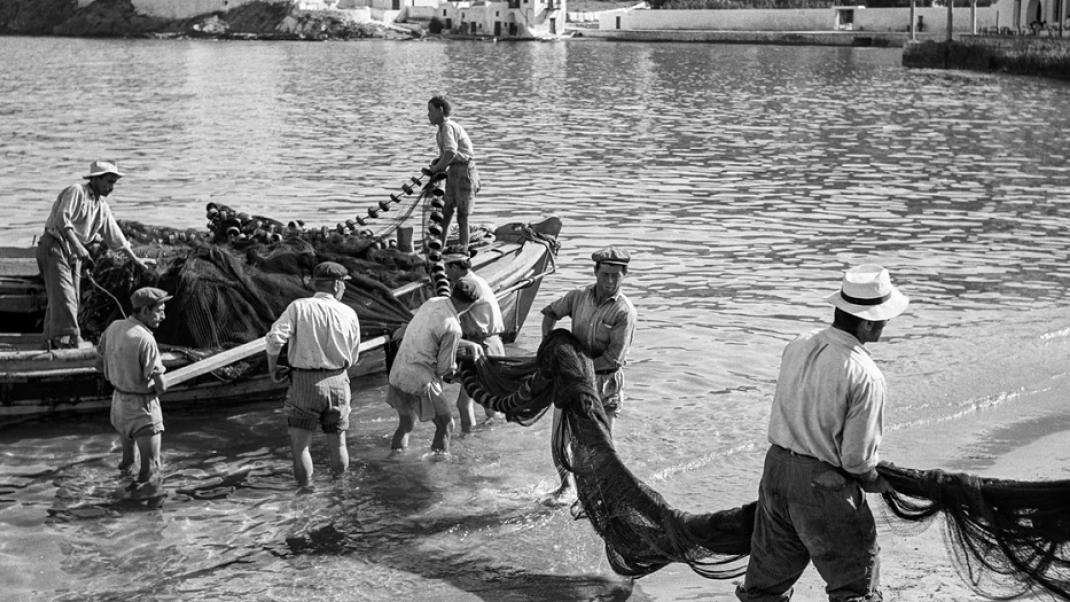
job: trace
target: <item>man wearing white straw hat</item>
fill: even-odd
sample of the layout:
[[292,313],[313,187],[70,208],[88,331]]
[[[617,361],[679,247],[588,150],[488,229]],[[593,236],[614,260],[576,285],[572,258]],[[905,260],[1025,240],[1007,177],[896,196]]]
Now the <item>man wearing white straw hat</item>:
[[123,175],[114,163],[106,161],[96,161],[90,164],[90,173],[83,177],[87,182],[73,185],[62,191],[53,205],[45,224],[45,231],[38,243],[36,258],[45,283],[47,302],[43,334],[48,348],[80,347],[81,342],[80,329],[77,321],[80,293],[81,263],[90,256],[86,247],[101,240],[111,249],[119,251],[144,270],[150,269],[148,263],[134,254],[129,243],[116,222],[105,199],[113,190],[116,183]]
[[767,434],[771,445],[765,457],[746,576],[735,592],[742,602],[790,601],[793,586],[811,561],[827,584],[826,592],[830,601],[879,601],[879,551],[874,520],[864,493],[892,492],[891,485],[877,473],[885,397],[885,380],[863,345],[879,341],[886,322],[902,313],[910,301],[893,286],[887,270],[878,265],[861,265],[845,272],[840,290],[826,298],[835,308],[832,326],[805,334],[788,344],[784,351]]

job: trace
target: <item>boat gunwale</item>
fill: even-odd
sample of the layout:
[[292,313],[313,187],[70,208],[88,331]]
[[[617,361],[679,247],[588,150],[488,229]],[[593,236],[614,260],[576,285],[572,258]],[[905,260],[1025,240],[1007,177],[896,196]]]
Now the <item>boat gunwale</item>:
[[[497,284],[500,295],[518,294],[517,311],[524,305],[519,300],[530,294],[532,303],[539,289],[541,278],[555,271],[553,256],[554,249],[537,241],[519,240],[500,240],[473,257],[473,268],[504,265],[495,275],[502,276]],[[262,374],[247,377],[237,381],[223,381],[209,373],[176,386],[162,397],[165,406],[185,409],[220,405],[231,406],[278,399],[285,395],[285,389]],[[104,410],[110,405],[110,396],[98,385],[98,393],[83,396],[73,401],[64,397],[14,400],[0,399],[0,427],[14,421]],[[38,373],[19,374],[4,369],[4,352],[0,352],[0,389],[45,377],[53,381],[64,379],[53,368],[58,360],[45,358],[31,360],[51,367]],[[360,359],[350,370],[350,377],[355,378],[380,372],[383,359],[383,342],[362,352]],[[69,369],[75,370],[68,379],[72,384],[103,379],[97,370],[86,370],[84,366],[72,365]],[[431,281],[428,276],[394,289],[403,298],[430,287]],[[191,361],[183,354],[181,359],[175,357],[169,368],[187,365]],[[531,256],[518,268],[504,269],[520,261],[527,249],[531,249]],[[40,358],[54,352],[32,350],[23,352]],[[67,363],[74,364],[89,362],[89,357]],[[95,349],[69,351],[88,351],[95,362]],[[529,308],[519,322],[526,320]]]

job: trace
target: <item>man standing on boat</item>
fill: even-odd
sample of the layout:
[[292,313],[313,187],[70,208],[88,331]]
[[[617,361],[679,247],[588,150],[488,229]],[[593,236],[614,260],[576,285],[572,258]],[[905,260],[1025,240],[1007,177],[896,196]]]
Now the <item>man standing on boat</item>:
[[[632,340],[637,320],[637,313],[631,302],[621,291],[623,280],[627,274],[630,257],[627,251],[610,246],[595,252],[592,257],[596,282],[585,287],[572,290],[543,309],[542,333],[544,337],[552,331],[560,320],[571,316],[571,330],[593,360],[596,377],[596,388],[601,398],[610,431],[623,406],[624,398],[623,394],[624,380],[622,372]],[[564,498],[573,488],[570,477],[563,473],[560,487],[548,501],[556,502]],[[554,430],[561,419],[561,410],[554,408]]]
[[111,423],[119,434],[122,447],[122,459],[118,469],[124,473],[130,472],[140,456],[140,472],[132,487],[135,497],[157,497],[160,493],[161,443],[164,427],[159,397],[166,389],[161,377],[165,370],[152,330],[156,329],[165,318],[165,302],[173,297],[158,288],[147,287],[136,290],[131,297],[132,315],[110,324],[101,337],[98,347],[104,377],[114,386],[111,404]]
[[[504,346],[499,335],[505,330],[501,311],[494,291],[484,279],[471,270],[471,254],[457,248],[448,249],[443,258],[447,277],[454,285],[463,280],[469,281],[476,286],[480,293],[479,298],[460,319],[464,340],[478,344],[486,354],[497,356],[505,356]],[[475,422],[475,414],[473,401],[462,386],[458,394],[457,405],[463,433],[471,432]],[[492,408],[485,408],[485,416],[489,420],[497,415]]]
[[439,297],[428,300],[420,307],[404,330],[399,348],[390,371],[386,402],[398,412],[399,424],[393,437],[391,446],[393,451],[401,451],[407,448],[409,438],[416,421],[433,421],[436,430],[432,444],[432,453],[447,454],[454,423],[449,403],[443,394],[444,385],[457,371],[456,358],[459,350],[474,357],[481,357],[482,349],[479,345],[463,340],[460,319],[480,298],[479,288],[471,281],[463,279],[454,284],[449,298]]
[[83,177],[87,182],[70,186],[61,192],[52,207],[37,247],[37,262],[45,283],[47,302],[43,333],[48,348],[78,348],[81,344],[80,330],[77,320],[79,308],[81,269],[82,264],[89,256],[88,246],[101,240],[112,250],[120,251],[145,271],[149,269],[149,261],[135,256],[128,241],[117,224],[105,199],[113,190],[118,179],[123,176],[114,163],[97,160],[91,164],[89,174]]
[[442,240],[444,246],[447,240],[452,216],[456,211],[459,236],[459,246],[467,252],[470,237],[469,218],[474,207],[475,197],[481,186],[472,143],[464,128],[450,118],[452,110],[450,102],[443,96],[435,96],[428,102],[428,119],[431,124],[437,126],[437,134],[436,138],[439,155],[430,165],[430,171],[435,174],[446,173],[442,227]]
[[832,326],[802,335],[787,345],[783,354],[767,434],[771,445],[765,457],[747,572],[736,593],[740,601],[788,601],[795,583],[811,560],[826,583],[829,601],[879,601],[879,551],[874,520],[864,493],[893,492],[891,485],[877,472],[885,398],[885,380],[864,345],[879,341],[887,321],[903,313],[910,301],[892,285],[888,271],[877,265],[862,265],[846,271],[840,290],[826,298],[835,308]]
[[[327,434],[333,476],[338,476],[348,469],[349,460],[346,439],[349,422],[351,394],[348,369],[357,362],[360,339],[360,329],[357,313],[341,301],[350,277],[346,268],[336,262],[323,262],[314,267],[312,275],[315,293],[312,297],[294,300],[273,325],[265,338],[269,374],[275,382],[290,381],[285,405],[295,479],[301,493],[313,491],[312,481],[313,469],[310,447],[317,427]],[[278,367],[278,358],[283,347],[288,342],[287,355],[290,368]]]

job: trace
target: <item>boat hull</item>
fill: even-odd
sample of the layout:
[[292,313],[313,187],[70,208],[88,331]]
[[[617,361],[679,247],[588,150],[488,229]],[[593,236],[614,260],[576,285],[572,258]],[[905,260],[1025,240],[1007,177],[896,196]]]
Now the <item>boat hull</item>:
[[[39,309],[33,276],[22,274],[3,276],[10,279],[23,278],[25,282],[17,305],[0,306],[0,311],[6,318],[15,315],[14,323],[3,324],[5,332],[0,339],[10,351],[0,351],[0,426],[28,419],[65,414],[107,411],[110,407],[112,388],[96,367],[98,359],[93,349],[46,351],[18,350],[23,347],[40,345],[40,334],[15,334]],[[523,325],[539,290],[542,278],[554,270],[554,252],[550,245],[502,233],[498,241],[481,251],[473,260],[473,268],[497,293],[506,327],[502,337],[505,342],[513,342]],[[274,382],[263,374],[228,382],[214,372],[170,388],[161,398],[164,409],[215,408],[282,400],[286,393],[286,384]],[[362,353],[350,372],[352,380],[385,371],[385,355],[381,342]],[[410,284],[395,291],[396,296],[416,304],[434,295],[429,281]],[[191,363],[187,355],[163,349],[164,363],[169,371]],[[554,217],[539,224],[541,233],[556,237],[561,225]],[[17,271],[17,262],[9,262],[7,274]],[[22,313],[2,309],[26,309]],[[0,257],[1,266],[6,258]]]

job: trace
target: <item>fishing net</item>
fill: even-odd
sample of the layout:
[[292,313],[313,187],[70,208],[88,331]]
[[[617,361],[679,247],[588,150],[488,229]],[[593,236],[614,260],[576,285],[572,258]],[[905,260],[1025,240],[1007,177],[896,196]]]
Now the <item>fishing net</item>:
[[953,561],[964,581],[980,594],[996,598],[1010,598],[1035,590],[1044,590],[1060,598],[1070,600],[1070,480],[1038,482],[980,478],[972,475],[935,470],[921,471],[884,463],[877,469],[895,488],[895,493],[884,495],[885,501],[896,517],[913,522],[926,522],[942,514]]
[[[574,474],[579,498],[574,512],[578,518],[586,517],[604,542],[608,561],[617,573],[638,578],[672,563],[685,563],[705,578],[728,579],[744,573],[754,521],[755,504],[701,515],[678,511],[627,469],[616,454],[594,382],[593,364],[576,339],[565,330],[555,330],[544,340],[534,360],[490,358],[462,363],[462,382],[473,399],[504,414],[509,420],[528,425],[539,419],[552,402],[563,414],[552,435],[552,453],[557,468]],[[969,475],[907,469],[883,462],[877,469],[897,490],[883,497],[895,517],[918,524],[943,515],[951,554],[966,583],[982,596],[1006,598],[1037,590],[1070,601],[1070,481],[1030,482],[979,478]]]
[[[168,316],[155,334],[161,347],[199,359],[226,348],[241,345],[264,335],[292,300],[312,296],[311,271],[321,261],[334,261],[346,267],[352,277],[341,300],[357,312],[365,338],[390,333],[409,321],[413,310],[433,294],[449,294],[442,260],[442,194],[437,177],[421,183],[427,172],[401,186],[403,195],[393,194],[356,216],[332,226],[307,227],[300,219],[285,224],[270,217],[249,214],[215,202],[206,206],[207,229],[203,230],[151,226],[131,221],[119,221],[137,256],[154,258],[157,267],[146,273],[119,254],[97,252],[85,270],[79,319],[84,339],[95,341],[111,322],[129,313],[128,297],[137,287],[156,286],[174,295],[167,307]],[[232,379],[256,370],[262,358],[231,365],[215,375]],[[470,248],[490,245],[496,238],[486,227],[472,227]],[[400,227],[417,212],[425,226],[414,242],[412,230]],[[413,282],[430,282],[432,287],[414,286],[401,302],[392,291]]]
[[462,365],[462,381],[471,398],[502,413],[508,420],[527,425],[537,421],[552,404],[562,410],[561,421],[554,430],[551,448],[556,467],[574,474],[581,511],[604,541],[608,561],[618,574],[640,577],[675,562],[684,563],[708,578],[727,579],[745,571],[745,558],[749,551],[755,504],[712,514],[696,515],[674,509],[655,491],[632,474],[615,453],[600,398],[595,390],[593,364],[571,332],[557,329],[544,340],[534,361],[512,358],[487,357],[478,362],[465,361]]
[[[199,240],[170,243],[134,244],[135,253],[156,258],[157,268],[147,273],[121,257],[109,254],[95,260],[90,274],[92,286],[85,292],[80,320],[86,337],[92,339],[129,308],[126,300],[132,291],[143,286],[155,286],[169,292],[175,298],[168,303],[168,316],[155,335],[159,343],[209,351],[239,345],[264,335],[292,300],[312,295],[311,268],[323,261],[336,261],[350,270],[351,278],[342,301],[357,311],[363,332],[370,336],[390,332],[412,317],[409,308],[390,293],[392,289],[426,276],[426,265],[420,257],[390,249],[376,249],[364,238],[313,241],[293,236],[274,243],[250,241],[239,247],[218,245]],[[147,227],[126,221],[120,226],[136,240]]]

